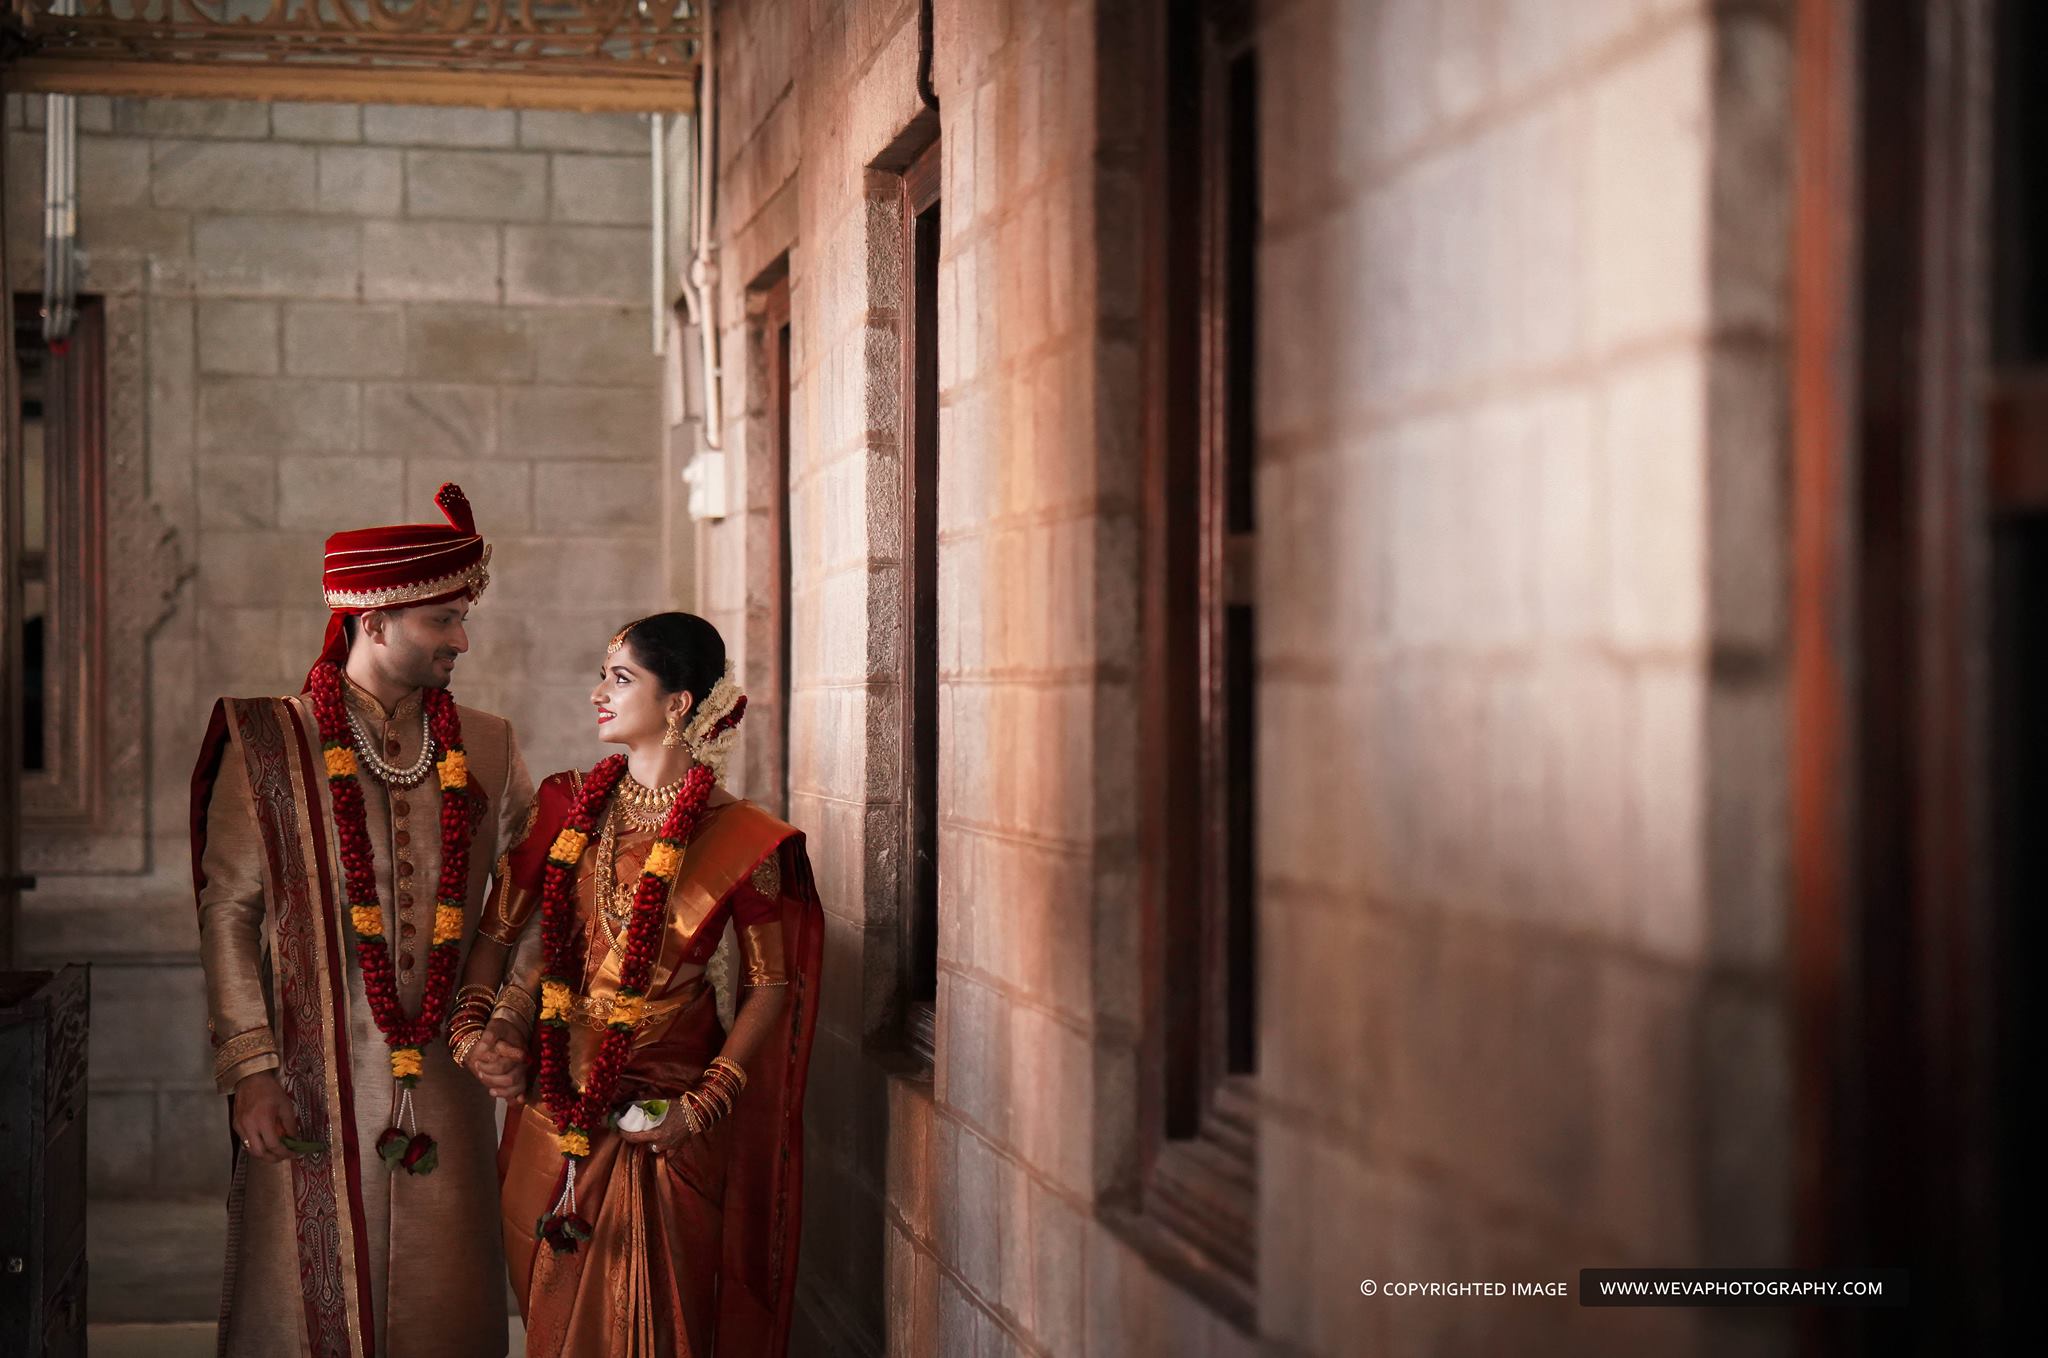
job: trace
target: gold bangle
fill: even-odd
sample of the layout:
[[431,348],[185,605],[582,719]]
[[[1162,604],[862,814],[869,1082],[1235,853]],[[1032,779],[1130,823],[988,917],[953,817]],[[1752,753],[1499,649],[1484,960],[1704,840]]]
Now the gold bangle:
[[691,1093],[719,1118],[729,1116],[733,1109],[737,1092],[727,1071],[708,1068]]
[[738,1092],[729,1083],[713,1080],[702,1086],[706,1095],[718,1104],[723,1114],[730,1114],[735,1106]]
[[713,1059],[705,1069],[708,1076],[713,1070],[727,1073],[735,1082],[738,1090],[744,1090],[747,1083],[746,1071],[736,1062],[721,1055]]
[[467,1057],[483,1036],[483,1028],[478,1028],[466,1033],[455,1041],[451,1051],[454,1062],[459,1068],[467,1069],[466,1063]]

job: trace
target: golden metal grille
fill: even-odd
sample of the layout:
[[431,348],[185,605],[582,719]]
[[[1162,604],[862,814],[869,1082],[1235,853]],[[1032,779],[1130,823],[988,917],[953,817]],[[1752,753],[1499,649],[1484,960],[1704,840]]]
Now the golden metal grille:
[[[5,0],[0,18],[18,60],[7,78],[11,88],[75,92],[280,96],[294,79],[307,85],[306,97],[339,97],[368,88],[387,97],[424,102],[524,103],[544,81],[567,82],[553,102],[594,107],[687,106],[687,84],[700,54],[701,14],[691,0],[68,0]],[[469,82],[450,83],[449,75],[486,76],[504,86],[496,98]],[[470,98],[451,97],[467,86]]]

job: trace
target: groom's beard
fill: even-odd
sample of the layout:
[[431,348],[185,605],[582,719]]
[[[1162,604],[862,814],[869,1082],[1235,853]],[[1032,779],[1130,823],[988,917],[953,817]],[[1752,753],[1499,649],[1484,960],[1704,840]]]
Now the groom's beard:
[[446,648],[422,654],[410,660],[397,676],[401,682],[411,687],[421,689],[448,688],[452,681],[453,665],[443,666],[440,661],[455,662],[460,654]]
[[[455,665],[459,657],[457,652],[449,651],[434,657],[427,667],[427,676],[421,683],[421,688],[448,688],[451,684]],[[443,660],[447,662],[445,666],[437,662]]]

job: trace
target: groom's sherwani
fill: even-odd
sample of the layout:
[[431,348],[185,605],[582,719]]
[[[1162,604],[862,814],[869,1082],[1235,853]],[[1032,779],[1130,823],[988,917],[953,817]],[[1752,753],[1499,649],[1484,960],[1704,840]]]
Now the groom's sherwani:
[[[439,1142],[439,1167],[425,1176],[386,1167],[374,1145],[394,1117],[394,1090],[386,1044],[371,1018],[343,899],[332,803],[311,702],[298,698],[223,699],[215,709],[194,786],[194,858],[216,1077],[224,1094],[248,1073],[275,1068],[294,1104],[301,1138],[324,1141],[328,1150],[277,1165],[238,1153],[230,1201],[230,1247],[223,1293],[224,1352],[254,1358],[500,1358],[506,1347],[504,1274],[498,1226],[492,1101],[474,1078],[454,1065],[444,1040],[427,1046],[414,1098],[420,1127]],[[441,787],[434,776],[399,791],[364,773],[365,815],[401,1002],[409,1014],[420,1009],[440,866]],[[496,715],[460,708],[472,792],[485,800],[471,847],[465,949],[479,919],[489,871],[522,827],[533,790],[508,723]],[[423,732],[418,692],[387,714],[375,698],[350,685],[347,702],[393,764],[405,768],[419,755]]]

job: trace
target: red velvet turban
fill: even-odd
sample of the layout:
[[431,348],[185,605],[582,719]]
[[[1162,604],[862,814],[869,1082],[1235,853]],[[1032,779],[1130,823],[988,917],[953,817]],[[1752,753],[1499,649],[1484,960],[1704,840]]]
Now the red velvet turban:
[[489,581],[490,547],[476,531],[470,504],[458,485],[445,483],[434,498],[447,523],[375,527],[336,533],[327,540],[323,572],[324,599],[332,612],[320,660],[344,663],[347,653],[342,622],[343,616],[480,596]]

